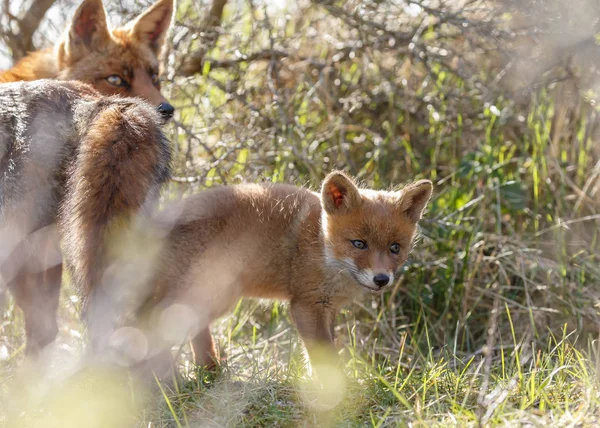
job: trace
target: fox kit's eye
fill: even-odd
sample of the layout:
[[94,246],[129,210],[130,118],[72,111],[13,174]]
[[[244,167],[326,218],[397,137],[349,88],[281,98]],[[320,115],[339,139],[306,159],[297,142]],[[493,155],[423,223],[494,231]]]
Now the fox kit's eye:
[[160,84],[160,80],[158,74],[156,73],[152,73],[151,76],[152,83],[156,86],[158,86]]
[[365,249],[367,248],[367,244],[365,241],[359,240],[351,240],[352,245],[357,248],[360,249]]
[[400,245],[397,243],[393,243],[390,247],[390,251],[394,254],[398,254],[400,250]]
[[107,76],[105,80],[110,84],[114,86],[121,87],[128,87],[129,85],[125,80],[118,75],[113,75]]

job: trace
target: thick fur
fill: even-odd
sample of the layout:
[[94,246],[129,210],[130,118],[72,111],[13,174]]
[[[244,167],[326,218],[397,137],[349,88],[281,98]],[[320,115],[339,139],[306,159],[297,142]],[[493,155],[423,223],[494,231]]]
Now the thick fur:
[[64,242],[65,258],[70,266],[83,298],[83,310],[93,345],[97,347],[102,339],[102,323],[111,322],[116,315],[118,302],[111,294],[111,287],[127,287],[128,283],[116,284],[107,282],[119,280],[106,271],[120,259],[118,254],[120,244],[119,235],[126,234],[131,222],[139,215],[146,216],[154,205],[161,186],[170,176],[170,146],[159,127],[159,119],[155,112],[129,100],[116,102],[113,98],[100,102],[94,120],[86,124],[85,135],[73,161],[69,166],[66,193],[61,211],[60,222]]
[[[159,0],[136,19],[122,27],[110,29],[107,24],[105,11],[101,0],[84,0],[75,13],[72,20],[55,46],[31,53],[20,61],[11,69],[0,73],[0,82],[28,81],[42,79],[76,80],[90,84],[99,92],[104,95],[136,96],[147,100],[155,106],[166,102],[160,91],[160,84],[158,80],[159,66],[158,57],[163,46],[164,38],[171,22],[174,8],[173,0]],[[107,78],[114,75],[118,76],[127,84],[115,85],[113,80]]]
[[[174,330],[191,335],[195,360],[198,364],[209,365],[214,363],[216,355],[209,328],[212,321],[228,312],[242,296],[279,299],[290,302],[292,316],[309,352],[323,346],[331,348],[334,340],[333,328],[336,315],[341,306],[366,291],[378,291],[383,287],[373,282],[376,275],[386,273],[393,284],[393,276],[407,259],[419,220],[432,192],[432,183],[424,180],[412,184],[397,192],[388,192],[359,189],[349,177],[340,172],[334,172],[325,179],[320,195],[307,189],[288,185],[244,185],[214,188],[192,196],[163,210],[154,220],[155,235],[163,237],[163,246],[155,270],[150,297],[138,312],[141,328],[149,335],[148,344],[168,343],[175,337]],[[360,250],[353,245],[352,240],[364,240],[366,247]],[[391,252],[391,245],[398,243],[398,252]]]
[[[8,285],[25,314],[28,352],[36,351],[53,340],[56,334],[56,312],[61,276],[60,234],[66,237],[64,245],[66,259],[73,268],[74,277],[86,297],[98,277],[97,271],[106,266],[104,232],[117,219],[126,221],[139,210],[162,182],[168,178],[170,157],[169,145],[160,128],[162,121],[153,107],[140,100],[102,97],[89,86],[78,82],[41,81],[0,85],[0,186],[0,286]],[[61,214],[61,234],[56,226],[59,210]]]
[[[63,267],[55,259],[60,259],[56,227],[52,225],[56,215],[57,204],[64,192],[65,174],[63,162],[75,147],[70,142],[71,134],[58,135],[73,129],[63,123],[76,119],[84,127],[82,118],[74,118],[71,109],[74,100],[93,92],[88,86],[70,83],[60,89],[52,86],[50,96],[36,90],[47,86],[23,86],[30,94],[10,95],[3,119],[1,138],[6,141],[20,138],[27,142],[29,137],[18,135],[21,129],[35,133],[35,145],[39,153],[53,153],[48,160],[30,159],[37,151],[28,152],[29,142],[7,146],[8,154],[0,150],[0,170],[8,173],[0,187],[0,203],[11,195],[25,199],[5,213],[4,217],[14,214],[20,218],[3,221],[4,225],[20,224],[12,239],[19,243],[14,256],[18,261],[5,263],[10,280],[5,279],[25,312],[28,342],[27,351],[34,352],[53,340],[56,334],[55,312]],[[87,83],[103,95],[131,96],[147,100],[160,110],[164,118],[170,117],[174,109],[160,93],[159,68],[159,57],[174,11],[174,0],[159,0],[138,17],[123,27],[111,29],[107,25],[106,14],[101,0],[83,0],[63,34],[54,47],[30,53],[9,70],[0,73],[0,82],[31,81],[41,79],[76,80]],[[115,106],[113,113],[103,112],[108,127],[119,124],[119,107]],[[47,259],[42,262],[36,259],[40,252],[33,250],[32,246],[43,248]],[[55,129],[51,112],[57,116],[59,126]],[[4,251],[12,251],[13,243],[6,243]],[[29,116],[36,117],[30,127],[26,122]],[[36,234],[26,239],[22,236],[28,231]],[[66,103],[51,97],[68,98]],[[60,180],[52,174],[60,170]],[[46,272],[40,264],[49,266]],[[46,134],[42,134],[40,129],[43,125]],[[14,118],[10,120],[8,113],[14,114]],[[147,126],[155,125],[151,119]],[[29,258],[31,266],[24,264]],[[100,170],[97,175],[109,172]],[[39,112],[31,110],[39,107]]]
[[58,86],[46,81],[32,84],[5,84],[0,89],[0,207],[0,287],[9,286],[17,303],[24,310],[27,338],[27,352],[35,352],[53,340],[57,332],[56,315],[61,278],[61,260],[58,236],[55,224],[58,207],[63,195],[67,160],[74,155],[79,139],[74,124],[76,116],[76,106],[82,103],[94,103],[98,95],[86,85],[70,82]]

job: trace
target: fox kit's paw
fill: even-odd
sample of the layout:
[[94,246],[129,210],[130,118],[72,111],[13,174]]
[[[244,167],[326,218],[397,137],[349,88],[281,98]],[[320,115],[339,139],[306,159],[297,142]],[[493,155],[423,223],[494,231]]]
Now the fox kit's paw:
[[224,359],[218,359],[214,358],[197,365],[206,371],[215,372],[221,371],[220,370],[221,366],[225,364],[226,360]]
[[226,363],[226,359],[220,359],[215,358],[211,359],[207,359],[199,362],[193,361],[197,368],[203,371],[216,373],[221,371],[221,369]]
[[207,370],[211,371],[215,371],[220,361],[212,336],[208,328],[206,328],[199,332],[190,342],[193,354],[194,362],[197,366],[203,367]]
[[194,362],[198,368],[200,368],[205,371],[215,373],[220,373],[227,365],[227,357],[223,351],[219,352],[215,352],[214,354],[210,353],[206,353],[203,359],[198,361],[195,358]]

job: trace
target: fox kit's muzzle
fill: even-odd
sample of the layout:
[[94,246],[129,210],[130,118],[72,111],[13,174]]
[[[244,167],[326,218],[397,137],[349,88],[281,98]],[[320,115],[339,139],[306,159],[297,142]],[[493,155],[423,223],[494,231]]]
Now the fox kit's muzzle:
[[390,282],[390,277],[386,274],[378,274],[374,276],[373,281],[377,286],[381,288],[385,286]]

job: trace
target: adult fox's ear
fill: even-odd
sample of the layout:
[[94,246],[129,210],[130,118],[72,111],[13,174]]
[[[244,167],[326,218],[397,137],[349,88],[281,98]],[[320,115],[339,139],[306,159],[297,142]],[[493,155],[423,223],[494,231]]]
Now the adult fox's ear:
[[68,29],[58,49],[59,65],[68,66],[75,63],[91,51],[99,49],[104,44],[110,40],[110,33],[107,24],[105,11],[101,0],[84,0],[75,13]]
[[134,20],[128,23],[126,27],[130,30],[130,33],[135,40],[148,44],[155,54],[159,54],[162,48],[165,36],[168,30],[172,20],[174,8],[174,0],[159,0]]
[[347,214],[360,206],[362,200],[358,189],[350,177],[340,171],[334,171],[329,174],[323,182],[321,190],[321,203],[324,210],[329,214]]
[[420,180],[407,186],[401,191],[400,206],[400,210],[409,217],[409,219],[416,223],[421,219],[423,212],[432,195],[433,187],[432,182],[428,180]]

